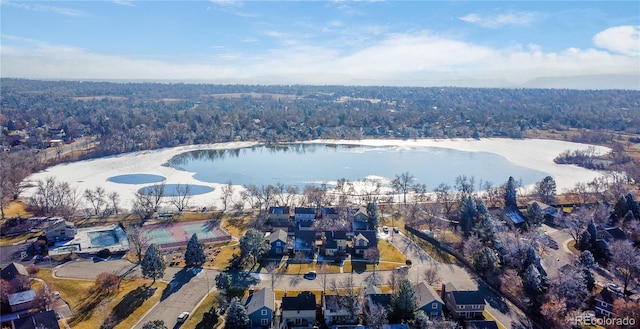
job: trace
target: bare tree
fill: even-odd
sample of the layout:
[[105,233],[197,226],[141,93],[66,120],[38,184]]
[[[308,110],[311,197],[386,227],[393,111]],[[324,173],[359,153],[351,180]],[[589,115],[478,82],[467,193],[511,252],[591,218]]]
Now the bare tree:
[[92,208],[92,215],[97,216],[104,213],[104,211],[107,206],[107,200],[106,191],[101,187],[99,186],[94,189],[96,190],[86,189],[84,192],[84,198],[91,204]]
[[494,186],[492,182],[486,181],[483,186],[485,193],[487,204],[488,206],[496,208],[502,206],[504,202],[504,197],[503,199],[504,192],[501,186]]
[[119,207],[120,197],[119,193],[114,191],[115,192],[109,193],[108,198],[110,202],[110,207],[112,212],[116,214],[120,213],[119,212]]
[[156,207],[152,196],[138,191],[135,193],[133,203],[132,209],[132,213],[136,214],[141,220],[145,220],[150,218],[156,210]]
[[329,267],[326,263],[322,263],[317,269],[318,276],[324,293],[326,292],[326,290],[328,282],[328,277]]
[[278,266],[278,263],[274,261],[270,262],[269,262],[265,268],[269,274],[270,275],[271,283],[271,289],[274,290],[276,282],[281,278],[282,274]]
[[368,303],[368,301],[363,310],[364,321],[368,328],[375,329],[382,329],[387,322],[388,312],[385,307],[384,307],[379,304],[375,303]]
[[28,202],[30,207],[35,214],[41,216],[62,216],[66,218],[70,218],[74,216],[80,204],[80,198],[76,189],[71,187],[67,182],[57,182],[54,177],[49,177],[44,180],[39,180],[37,183],[36,191],[33,195],[29,197]]
[[362,292],[360,288],[356,286],[353,273],[351,275],[345,276],[342,280],[338,281],[334,279],[331,280],[329,286],[330,286],[330,290],[335,292],[338,296],[338,301],[341,307],[347,310],[350,314],[357,315],[359,312],[359,303],[361,292]]
[[6,205],[17,198],[24,188],[25,188],[24,179],[29,176],[35,167],[35,158],[33,152],[15,152],[0,152],[0,212],[4,220],[5,216],[4,212]]
[[578,241],[580,236],[587,226],[592,217],[589,211],[586,207],[578,207],[572,211],[570,215],[564,215],[562,218],[562,222],[567,228],[574,240]]
[[391,182],[392,187],[395,192],[403,194],[403,202],[406,207],[407,201],[406,195],[410,192],[411,188],[411,182],[416,178],[408,172],[404,172],[396,176]]
[[191,197],[191,185],[189,184],[181,185],[183,184],[177,184],[175,188],[175,192],[172,196],[170,202],[177,208],[178,212],[184,211],[187,207]]
[[139,226],[130,226],[127,230],[127,235],[131,247],[134,252],[138,262],[138,264],[142,262],[143,253],[148,246],[148,240]]
[[423,279],[430,285],[435,285],[439,283],[442,279],[440,275],[439,274],[437,267],[432,266],[427,268],[423,271]]
[[632,279],[638,277],[640,274],[640,252],[633,245],[626,241],[618,240],[612,244],[610,249],[611,255],[610,268],[611,266],[612,271],[623,283],[623,291],[626,291],[628,286]]
[[145,193],[151,196],[153,202],[154,210],[155,211],[157,211],[165,194],[166,188],[166,184],[167,183],[163,182],[161,183],[152,185],[146,188],[145,189]]
[[455,198],[450,186],[444,183],[440,183],[434,190],[436,194],[436,203],[440,204],[446,218],[449,218],[453,209],[455,205]]
[[233,203],[232,196],[233,198],[234,188],[231,181],[229,181],[221,188],[222,194],[221,200],[223,205],[222,213],[226,212],[227,208],[228,209],[229,205]]

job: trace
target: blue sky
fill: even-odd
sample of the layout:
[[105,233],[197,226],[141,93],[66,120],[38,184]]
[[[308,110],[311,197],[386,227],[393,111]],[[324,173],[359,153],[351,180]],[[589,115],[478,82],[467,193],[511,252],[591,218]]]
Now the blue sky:
[[523,1],[511,2],[489,1],[197,1],[1,1],[1,76],[8,77],[59,79],[108,79],[163,80],[230,83],[409,85],[455,85],[514,86],[539,77],[563,77],[605,74],[640,75],[640,1]]

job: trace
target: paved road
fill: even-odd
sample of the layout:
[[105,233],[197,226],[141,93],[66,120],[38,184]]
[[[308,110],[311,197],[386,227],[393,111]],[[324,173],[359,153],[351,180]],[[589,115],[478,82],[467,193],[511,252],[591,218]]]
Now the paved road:
[[[177,317],[181,312],[186,311],[192,312],[198,304],[207,294],[209,289],[216,287],[214,279],[218,272],[213,270],[204,270],[196,272],[168,266],[162,279],[169,283],[169,290],[164,295],[161,301],[139,321],[135,328],[141,328],[144,323],[154,320],[163,320],[168,328],[176,327]],[[140,268],[125,259],[112,260],[96,262],[92,260],[81,260],[69,262],[56,268],[55,273],[57,277],[84,279],[95,279],[98,274],[105,272],[114,273],[119,275],[129,272],[128,277],[142,277]]]

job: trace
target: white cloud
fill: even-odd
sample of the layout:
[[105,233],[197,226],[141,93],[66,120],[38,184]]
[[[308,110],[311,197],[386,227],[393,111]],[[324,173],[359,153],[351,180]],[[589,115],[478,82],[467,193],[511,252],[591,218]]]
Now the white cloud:
[[112,0],[114,4],[125,6],[134,7],[136,6],[134,1],[128,0]]
[[618,26],[610,28],[598,33],[593,37],[593,41],[596,46],[613,52],[630,56],[640,56],[640,26]]
[[459,17],[460,20],[488,28],[498,28],[511,25],[527,25],[533,22],[536,18],[536,14],[532,12],[513,12],[509,13],[494,15],[482,15],[475,13],[471,13],[465,16]]
[[71,17],[82,16],[86,14],[86,13],[80,10],[73,9],[62,7],[47,5],[40,4],[20,3],[9,1],[2,1],[0,4],[14,7],[32,11],[43,12],[50,12],[67,16],[73,16]]
[[[513,86],[538,77],[554,77],[605,74],[637,74],[640,70],[637,54],[612,53],[604,50],[570,48],[557,52],[545,52],[543,48],[534,44],[497,49],[436,35],[425,30],[413,33],[387,34],[381,39],[351,52],[339,47],[321,47],[300,41],[254,55],[210,47],[210,62],[197,64],[177,64],[162,60],[98,54],[80,49],[33,42],[18,42],[14,39],[4,36],[0,51],[2,75],[8,77],[73,79],[197,80],[204,81],[242,83],[368,84],[407,85],[469,85],[467,81],[501,81],[499,86]],[[290,36],[273,31],[266,31],[273,37],[286,39]]]

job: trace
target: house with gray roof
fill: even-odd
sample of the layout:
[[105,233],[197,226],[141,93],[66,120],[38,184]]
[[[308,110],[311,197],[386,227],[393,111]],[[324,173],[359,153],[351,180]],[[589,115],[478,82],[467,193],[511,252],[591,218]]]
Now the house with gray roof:
[[244,304],[251,323],[251,328],[271,328],[273,317],[275,310],[275,296],[273,291],[267,287],[253,292],[249,295]]
[[440,318],[442,314],[444,303],[439,295],[432,286],[428,285],[424,282],[420,282],[415,288],[416,296],[416,302],[418,310],[424,311],[427,316],[431,319],[436,318]]
[[280,256],[288,252],[288,232],[282,229],[277,229],[270,234],[267,238],[270,245],[270,255]]

